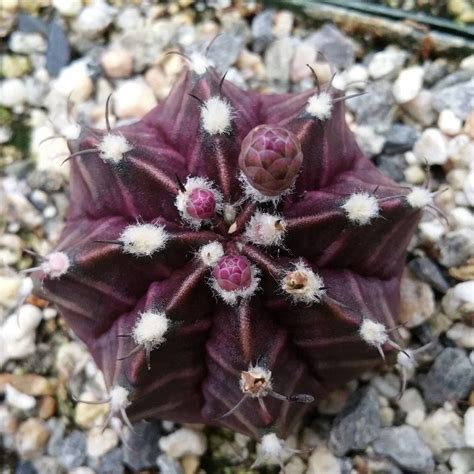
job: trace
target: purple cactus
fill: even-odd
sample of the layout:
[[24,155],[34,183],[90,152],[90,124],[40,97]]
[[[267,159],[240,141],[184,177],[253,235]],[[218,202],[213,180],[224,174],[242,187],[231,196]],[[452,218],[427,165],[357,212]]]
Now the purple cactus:
[[344,120],[344,95],[330,86],[296,94],[266,95],[241,90],[209,71],[185,71],[167,99],[136,124],[103,131],[84,128],[79,139],[71,143],[71,196],[67,223],[57,248],[35,272],[39,292],[56,305],[75,333],[86,343],[106,378],[112,412],[132,421],[150,417],[225,426],[257,438],[272,429],[281,438],[330,391],[383,362],[381,356],[400,349],[395,341],[399,302],[399,285],[407,245],[427,202],[383,176],[362,153]]

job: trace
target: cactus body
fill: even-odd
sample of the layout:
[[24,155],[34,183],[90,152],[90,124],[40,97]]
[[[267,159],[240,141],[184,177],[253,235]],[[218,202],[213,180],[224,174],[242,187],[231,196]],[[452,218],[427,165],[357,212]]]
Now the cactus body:
[[72,151],[97,150],[71,158],[71,197],[67,223],[55,252],[63,252],[70,262],[63,272],[46,273],[41,266],[36,275],[41,294],[56,304],[62,316],[88,346],[111,389],[124,386],[129,398],[121,406],[132,420],[154,417],[182,422],[200,422],[228,427],[259,439],[269,428],[284,437],[309,409],[328,392],[382,362],[377,348],[384,354],[394,349],[388,338],[368,339],[365,322],[378,322],[383,332],[397,326],[400,278],[407,245],[422,212],[407,201],[406,192],[382,175],[362,153],[346,124],[340,91],[328,89],[324,118],[319,111],[319,91],[312,90],[297,94],[265,95],[243,91],[219,78],[212,68],[202,74],[185,71],[167,99],[137,123],[108,131],[84,129],[78,140],[70,144]]

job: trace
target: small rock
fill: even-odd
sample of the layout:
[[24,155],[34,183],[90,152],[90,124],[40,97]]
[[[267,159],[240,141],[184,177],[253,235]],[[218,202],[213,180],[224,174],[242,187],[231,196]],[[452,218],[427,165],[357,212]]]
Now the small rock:
[[75,61],[68,66],[62,69],[57,79],[53,83],[53,89],[58,92],[64,97],[66,97],[74,103],[78,104],[87,100],[91,95],[93,91],[93,83],[87,67],[87,60],[82,59]]
[[444,293],[449,289],[449,285],[439,268],[432,260],[426,257],[417,257],[410,261],[408,265],[409,267],[416,276],[430,285],[439,292]]
[[77,468],[76,468],[71,471],[70,470],[70,474],[95,474],[94,470],[88,467],[82,466]]
[[468,281],[460,283],[449,289],[442,301],[442,306],[445,314],[453,320],[460,320],[467,316],[471,315],[474,311],[474,281]]
[[26,411],[30,410],[36,406],[36,399],[19,391],[13,387],[8,383],[5,388],[5,393],[6,401],[11,407],[16,408],[20,410]]
[[314,47],[310,44],[306,42],[299,42],[295,47],[294,54],[291,65],[290,76],[292,82],[297,83],[311,76],[311,72],[307,65],[313,63],[316,59],[316,51]]
[[435,311],[435,301],[433,291],[429,285],[415,278],[411,271],[405,270],[402,277],[400,290],[401,294],[400,321],[405,324],[410,328],[418,326],[429,320]]
[[96,427],[91,429],[87,435],[87,452],[88,456],[96,457],[100,457],[104,455],[113,449],[118,445],[118,434],[113,430],[107,427],[104,431],[101,427]]
[[192,454],[198,456],[202,456],[207,449],[207,440],[203,433],[187,428],[181,428],[167,436],[159,438],[159,447],[169,456],[173,458],[179,458],[187,454]]
[[27,95],[25,83],[21,79],[15,78],[7,79],[0,82],[0,104],[8,108],[13,108],[22,105],[26,100]]
[[126,80],[117,88],[114,94],[114,108],[116,115],[120,118],[140,118],[144,115],[156,105],[156,100],[152,90],[142,78]]
[[440,254],[439,258],[439,262],[446,267],[460,266],[466,262],[470,257],[474,256],[474,229],[462,228],[448,233],[439,243]]
[[461,450],[455,451],[451,454],[449,461],[453,474],[471,474],[474,470],[474,450],[470,449]]
[[425,64],[425,68],[424,81],[427,86],[432,86],[439,81],[448,74],[449,70],[449,65],[448,61],[444,58],[439,58],[434,61],[427,64]]
[[290,35],[293,28],[294,19],[294,15],[291,11],[283,10],[279,11],[275,14],[273,27],[272,32],[273,30],[273,35],[277,38],[282,38]]
[[398,406],[407,414],[415,410],[420,410],[425,411],[425,405],[422,397],[420,393],[417,389],[413,388],[407,388],[398,401]]
[[2,404],[0,407],[0,435],[13,435],[16,431],[18,426],[18,422],[16,417],[12,414],[10,410],[6,405]]
[[388,176],[394,180],[399,183],[403,181],[405,176],[404,171],[406,168],[406,163],[404,155],[387,155],[383,154],[376,157],[376,162],[377,166],[382,173]]
[[130,433],[127,439],[127,445],[124,449],[124,463],[128,465],[132,470],[137,471],[143,470],[155,466],[158,448],[158,443],[161,433],[161,424],[156,421],[145,422],[143,421],[134,425],[134,431]]
[[58,458],[59,462],[67,469],[72,469],[85,464],[87,456],[87,446],[85,434],[79,431],[74,431],[65,438],[60,450]]
[[359,125],[354,131],[357,141],[360,147],[370,158],[380,154],[383,148],[385,143],[385,139],[383,135],[377,134],[371,126],[365,125]]
[[466,177],[463,188],[464,193],[466,198],[469,205],[474,206],[474,170],[472,170]]
[[464,415],[464,437],[466,445],[471,448],[474,448],[474,406],[469,407]]
[[251,28],[252,35],[254,40],[253,43],[254,51],[258,52],[262,52],[273,39],[273,21],[275,14],[274,10],[268,9],[264,9],[262,12],[255,16],[252,21]]
[[75,22],[75,30],[86,37],[86,38],[93,39],[97,37],[105,31],[112,23],[115,10],[102,0],[94,0],[92,4],[84,8],[76,19]]
[[311,455],[308,460],[308,467],[307,474],[341,474],[341,469],[340,465],[338,461],[328,448],[325,445],[321,444],[311,453]]
[[45,53],[47,48],[47,43],[44,37],[39,33],[29,33],[18,31],[16,31],[11,34],[9,41],[9,47],[11,51],[20,54]]
[[161,474],[183,474],[183,471],[179,463],[175,460],[163,454],[157,457],[156,463],[159,469]]
[[343,69],[347,68],[353,64],[355,59],[355,46],[353,41],[345,35],[334,25],[330,23],[326,23],[306,40],[313,45],[317,51],[321,52],[330,64],[335,67]]
[[389,46],[383,51],[374,54],[368,66],[368,72],[371,78],[377,80],[382,78],[389,79],[394,78],[403,66],[407,58],[407,53],[394,46]]
[[459,449],[465,447],[462,425],[462,420],[454,411],[441,408],[436,411],[427,417],[420,427],[420,434],[435,456],[441,457],[446,450]]
[[21,278],[17,275],[8,276],[4,275],[0,275],[0,305],[9,308],[13,308],[16,304],[17,300],[17,296],[21,286]]
[[448,338],[454,341],[458,347],[469,349],[474,349],[474,328],[465,324],[461,323],[455,323],[448,331],[446,334]]
[[113,48],[104,52],[101,57],[101,64],[104,70],[105,75],[113,79],[120,78],[128,78],[133,72],[133,57],[131,53],[125,49],[121,48]]
[[368,72],[366,68],[361,64],[355,64],[345,71],[345,81],[347,86],[358,88],[363,88],[365,83],[368,78]]
[[446,163],[448,157],[447,152],[447,140],[439,130],[435,128],[429,128],[423,131],[421,136],[414,145],[414,152],[418,159],[426,162],[431,165],[440,165]]
[[462,121],[449,109],[445,109],[440,112],[438,119],[438,126],[441,131],[446,134],[451,136],[456,135],[460,133],[462,128]]
[[329,446],[336,455],[341,456],[352,450],[360,450],[365,448],[377,435],[380,429],[380,422],[377,395],[374,389],[370,387],[358,390],[352,394],[343,410],[336,418],[330,433]]
[[199,469],[200,461],[199,457],[195,455],[185,454],[181,459],[180,463],[183,469],[184,474],[197,474]]
[[89,464],[94,470],[96,474],[125,474],[125,468],[123,464],[123,452],[122,448],[117,448],[101,457],[93,458],[89,458]]
[[52,6],[62,15],[69,17],[73,17],[77,15],[83,7],[82,0],[52,0]]
[[[463,120],[465,120],[471,112],[472,110],[474,98],[474,78],[468,81],[455,84],[448,87],[438,89],[438,85],[433,98],[433,107],[440,112],[445,109],[449,109],[453,111],[456,116]],[[469,74],[469,70],[465,72]]]
[[411,150],[419,136],[419,132],[413,127],[395,122],[390,128],[386,134],[385,138],[386,140],[384,150],[385,153],[390,154],[396,154]]
[[216,70],[221,74],[224,74],[231,66],[235,64],[245,45],[245,38],[236,34],[231,34],[225,33],[218,36],[212,46],[207,52],[206,56],[210,63],[215,65]]
[[[83,428],[91,428],[104,421],[109,411],[109,407],[108,404],[96,404],[78,403],[75,409],[74,420],[76,424]],[[81,394],[81,398],[82,400],[85,394]]]
[[414,428],[410,426],[402,426],[398,427],[382,429],[377,438],[372,445],[375,452],[380,455],[388,457],[403,469],[410,471],[421,472],[431,472],[434,468],[434,462],[432,454],[429,448],[424,442]]
[[395,399],[399,396],[400,388],[400,380],[398,376],[394,373],[388,373],[383,375],[377,375],[371,379],[371,384],[377,391],[382,397],[389,399]]
[[474,388],[474,372],[472,364],[463,350],[455,348],[445,348],[435,360],[433,365],[427,375],[421,379],[420,384],[423,391],[425,400],[430,404],[439,405],[451,400],[456,401],[465,398]]
[[51,418],[55,414],[56,410],[56,399],[51,396],[45,396],[40,399],[38,410],[38,415],[41,419],[45,420]]
[[265,54],[264,62],[265,64],[268,80],[279,84],[286,85],[289,81],[291,64],[296,44],[294,38],[285,38],[275,41],[270,45]]
[[28,395],[35,396],[54,395],[56,385],[54,381],[42,376],[32,373],[30,374],[16,375],[12,375],[10,382],[10,384],[18,390]]
[[430,126],[435,122],[437,115],[433,107],[433,95],[431,91],[423,89],[415,98],[401,105],[402,109],[413,119],[422,125],[426,127]]
[[15,444],[17,452],[23,459],[30,460],[42,454],[48,439],[49,433],[44,422],[37,418],[31,418],[21,424],[15,436]]
[[52,457],[46,456],[41,457],[33,460],[32,463],[38,474],[64,474],[64,470],[57,460]]
[[422,88],[424,69],[420,66],[413,66],[401,71],[393,86],[393,93],[396,100],[399,104],[403,104],[412,100],[418,95]]

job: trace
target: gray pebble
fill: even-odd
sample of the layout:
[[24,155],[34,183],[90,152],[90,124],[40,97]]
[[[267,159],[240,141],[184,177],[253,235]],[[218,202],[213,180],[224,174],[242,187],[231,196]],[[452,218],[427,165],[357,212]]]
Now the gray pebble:
[[50,432],[50,435],[47,446],[47,452],[49,456],[56,458],[59,456],[62,448],[65,432],[65,424],[58,418],[51,418],[47,423],[48,428]]
[[431,451],[414,428],[410,426],[401,426],[398,427],[383,429],[372,445],[375,452],[383,456],[387,456],[403,469],[408,471],[421,472],[431,472],[434,468],[434,461]]
[[86,460],[86,454],[87,450],[86,445],[86,437],[84,433],[79,431],[74,431],[66,437],[62,446],[61,447],[58,459],[63,466],[68,469],[72,469],[80,466],[84,464]]
[[378,401],[376,392],[373,388],[367,387],[359,390],[352,394],[342,412],[336,418],[330,433],[329,446],[335,455],[342,456],[353,450],[360,450],[366,448],[378,435],[380,428],[380,423]]
[[419,257],[414,259],[409,262],[409,267],[418,278],[423,281],[427,283],[432,287],[441,293],[445,293],[449,289],[449,285],[439,268],[432,260],[426,257]]
[[36,459],[32,462],[38,473],[57,474],[61,474],[66,473],[64,469],[58,462],[54,457],[47,456],[43,456]]
[[384,153],[389,155],[402,153],[411,150],[419,136],[419,132],[413,127],[397,123],[395,123],[390,128],[385,136],[386,140],[384,149]]
[[235,63],[243,48],[245,43],[245,38],[234,35],[224,33],[216,38],[216,39],[212,44],[207,53],[207,57],[215,66],[217,71],[222,74],[224,73]]
[[[88,465],[94,470],[96,474],[122,474],[126,471],[123,465],[123,452],[122,448],[117,448],[100,457],[94,458],[89,458]],[[140,451],[138,450],[134,455],[139,455]]]
[[294,38],[283,38],[272,43],[270,47],[267,50],[265,56],[265,65],[268,79],[276,84],[281,84],[286,90],[286,85],[288,84],[290,77],[290,68],[295,46]]
[[474,256],[474,230],[466,228],[462,228],[448,233],[439,243],[439,248],[440,252],[439,261],[442,265],[449,268],[450,267],[459,266],[463,264],[469,257]]
[[254,51],[259,53],[263,51],[272,40],[273,36],[272,30],[273,26],[274,11],[267,9],[256,15],[252,22],[251,27],[251,32],[254,39],[253,43],[253,47]]
[[404,171],[406,167],[405,159],[403,155],[387,155],[383,154],[376,158],[377,166],[382,172],[384,174],[388,176],[396,182],[400,182],[404,181]]
[[474,369],[471,362],[462,349],[452,348],[446,348],[436,359],[428,374],[421,379],[420,383],[426,402],[435,405],[440,405],[447,401],[464,399],[474,387]]
[[159,456],[158,441],[161,435],[161,423],[154,421],[143,421],[134,425],[134,432],[131,432],[127,439],[127,447],[124,448],[124,463],[134,470],[141,470],[155,466],[157,456]]
[[474,79],[453,85],[436,91],[434,95],[433,106],[439,112],[445,109],[451,109],[457,117],[464,120],[468,117],[472,110],[474,102]]
[[157,458],[156,463],[160,471],[160,474],[183,474],[183,471],[179,463],[175,460],[163,454]]

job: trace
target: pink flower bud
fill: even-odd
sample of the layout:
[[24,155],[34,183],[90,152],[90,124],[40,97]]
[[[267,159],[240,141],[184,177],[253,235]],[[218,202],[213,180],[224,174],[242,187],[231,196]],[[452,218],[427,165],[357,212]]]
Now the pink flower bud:
[[232,256],[222,256],[213,270],[213,275],[216,280],[219,287],[225,291],[233,291],[245,289],[250,286],[252,278],[250,263],[246,257],[238,255]]
[[216,201],[214,193],[210,189],[196,188],[191,191],[186,204],[186,211],[192,218],[205,220],[213,218],[216,210]]
[[251,130],[243,141],[239,158],[239,166],[251,186],[265,196],[278,196],[291,187],[296,179],[302,165],[303,157],[299,140],[294,134],[282,127],[267,125],[260,125]]

